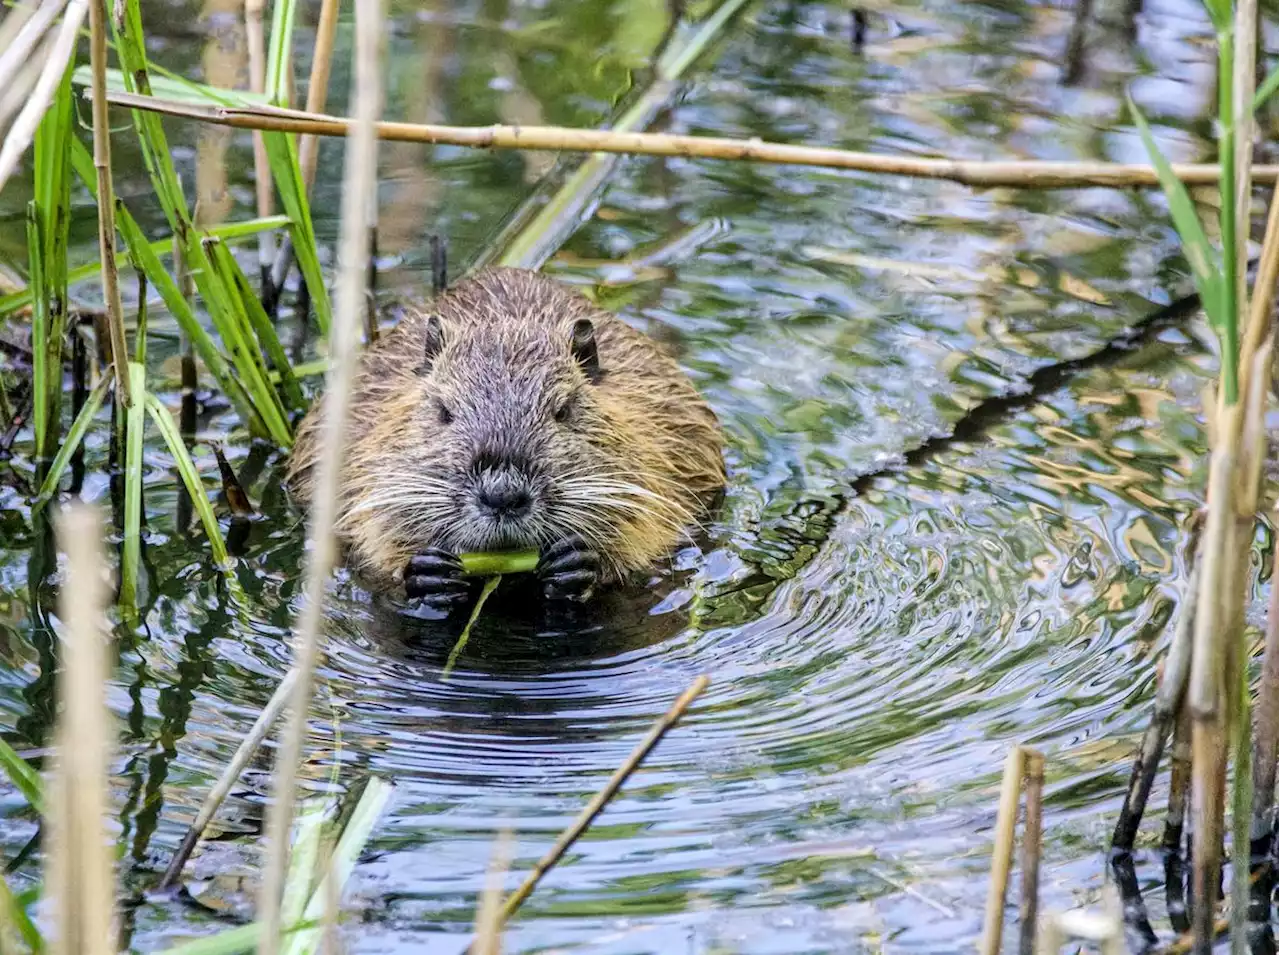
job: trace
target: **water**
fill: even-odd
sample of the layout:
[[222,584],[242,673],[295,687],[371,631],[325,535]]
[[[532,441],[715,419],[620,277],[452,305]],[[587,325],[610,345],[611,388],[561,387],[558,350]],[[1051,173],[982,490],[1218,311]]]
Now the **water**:
[[[369,771],[394,779],[399,791],[352,883],[346,939],[351,952],[460,950],[496,832],[515,830],[514,884],[696,674],[709,673],[712,687],[531,899],[507,936],[510,951],[785,953],[895,949],[967,951],[979,932],[1002,759],[1015,742],[1048,754],[1042,904],[1051,910],[1099,900],[1108,838],[1186,572],[1188,522],[1203,496],[1205,443],[1197,395],[1215,371],[1207,332],[1197,319],[1174,322],[966,436],[894,468],[920,442],[947,433],[982,399],[1020,387],[1037,368],[1090,353],[1188,287],[1162,200],[1150,191],[1009,192],[808,169],[637,158],[621,162],[593,214],[546,269],[675,349],[730,433],[731,486],[705,552],[681,552],[651,598],[618,600],[586,631],[542,638],[494,608],[447,681],[440,674],[452,637],[407,627],[340,575],[330,613],[304,785],[345,789]],[[1211,30],[1194,0],[1150,0],[1129,37],[1120,4],[1097,4],[1077,85],[1061,84],[1071,11],[1013,0],[997,3],[902,3],[870,15],[865,51],[850,48],[850,12],[840,3],[752,4],[658,125],[667,130],[973,158],[1142,159],[1122,98],[1129,87],[1177,159],[1208,156],[1212,91]],[[122,638],[110,703],[120,718],[121,746],[114,768],[125,877],[134,890],[153,884],[206,791],[287,668],[286,634],[298,599],[302,527],[281,492],[282,459],[233,441],[228,451],[262,508],[236,572],[244,594],[228,594],[210,568],[202,535],[175,526],[175,477],[159,443],[148,452],[145,622]],[[389,116],[419,121],[600,123],[643,75],[643,53],[661,31],[661,4],[394,3]],[[446,234],[455,266],[469,262],[547,167],[544,157],[392,144],[383,147],[381,266],[389,294],[426,285],[429,233]],[[3,491],[1,712],[15,746],[39,746],[51,721],[48,547],[16,481]],[[252,897],[270,760],[262,756],[234,791],[189,879],[193,900],[140,902],[127,913],[132,944],[140,952],[228,925]],[[228,84],[244,74],[235,2],[144,4],[160,62]],[[253,216],[249,137],[168,123],[184,176],[216,217]],[[118,188],[145,225],[160,227],[136,151],[116,136]],[[316,208],[328,248],[338,225],[340,144],[323,150]],[[1260,623],[1271,572],[1269,528],[1259,525],[1251,623]],[[86,496],[106,498],[104,428],[91,439]],[[10,859],[34,832],[13,796],[1,840]],[[1143,850],[1138,873],[1163,933],[1159,862]],[[80,197],[76,255],[93,255],[93,209]],[[201,439],[223,438],[235,419],[215,412],[201,421]],[[1274,63],[1276,16],[1269,7],[1262,39]],[[198,459],[212,483],[217,468],[204,445]],[[152,346],[172,366],[173,340]],[[21,444],[14,475],[32,472]],[[22,195],[3,203],[12,224]]]

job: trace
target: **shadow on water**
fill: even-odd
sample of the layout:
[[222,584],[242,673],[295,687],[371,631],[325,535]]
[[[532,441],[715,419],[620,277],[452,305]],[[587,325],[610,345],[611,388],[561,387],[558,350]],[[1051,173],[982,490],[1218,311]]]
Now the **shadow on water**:
[[[731,484],[704,547],[680,553],[647,589],[613,594],[572,627],[541,620],[513,595],[496,594],[446,679],[460,624],[409,620],[341,572],[335,577],[302,785],[318,793],[375,771],[397,780],[399,795],[353,879],[348,951],[457,952],[469,930],[495,831],[516,831],[514,870],[527,869],[697,673],[713,684],[524,909],[508,938],[510,951],[803,953],[892,946],[926,953],[969,950],[980,929],[1000,767],[1010,744],[1024,741],[1047,753],[1043,907],[1064,909],[1099,897],[1108,837],[1186,571],[1184,552],[1204,480],[1199,393],[1214,371],[1208,330],[1171,292],[1188,284],[1163,202],[1153,192],[1092,189],[1023,194],[810,169],[639,157],[620,162],[588,218],[546,268],[671,348],[715,408],[730,437]],[[1136,161],[1144,156],[1123,102],[1130,87],[1175,159],[1207,156],[1213,103],[1211,30],[1197,0],[1148,4],[1136,19],[1030,2],[951,4],[925,0],[852,16],[846,4],[816,2],[756,3],[654,128],[915,154]],[[243,915],[259,869],[259,832],[273,750],[261,752],[231,794],[193,868],[185,903],[144,898],[210,786],[288,667],[288,632],[300,600],[303,519],[285,498],[279,454],[243,440],[228,409],[198,390],[182,414],[202,474],[216,487],[220,443],[262,518],[235,525],[236,589],[220,579],[161,445],[146,449],[146,603],[135,627],[118,627],[118,669],[108,695],[122,734],[114,770],[133,948],[144,952]],[[647,50],[662,40],[665,0],[447,3],[395,3],[387,58],[388,118],[473,124],[510,120],[599,126],[643,79]],[[541,157],[389,143],[383,151],[379,289],[390,299],[431,287],[431,235],[446,236],[456,276],[550,167]],[[6,738],[22,750],[43,746],[51,722],[56,560],[46,520],[25,506],[36,472],[22,431],[0,486],[0,704]],[[243,51],[236,3],[143,3],[160,62],[186,75],[240,76]],[[169,124],[183,180],[230,220],[254,216],[250,138]],[[1136,853],[1131,888],[1160,940],[1186,915],[1156,856]],[[146,229],[162,231],[131,136],[114,142],[117,190]],[[336,231],[342,143],[322,145],[315,209],[326,256]],[[185,373],[176,327],[153,308],[148,353],[175,386]],[[28,873],[37,829],[5,794],[0,845]],[[107,428],[92,432],[84,460],[83,495],[109,499]],[[1274,529],[1260,522],[1254,542],[1254,625],[1271,584]],[[92,201],[77,195],[72,233],[77,265],[96,249]],[[280,304],[284,335],[313,357],[289,287]],[[341,112],[350,79],[340,45],[330,107]],[[0,230],[0,258],[21,260],[20,229]],[[0,201],[0,220],[19,222],[26,196]],[[1268,10],[1263,47],[1274,60],[1275,10]],[[1274,117],[1261,153],[1274,159]]]

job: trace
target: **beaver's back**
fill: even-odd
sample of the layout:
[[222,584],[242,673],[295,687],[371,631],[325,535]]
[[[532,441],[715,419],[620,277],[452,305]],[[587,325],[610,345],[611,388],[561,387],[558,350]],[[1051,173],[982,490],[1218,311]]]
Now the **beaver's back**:
[[[619,509],[601,543],[617,572],[644,567],[671,550],[711,493],[723,487],[725,479],[721,433],[716,418],[676,362],[647,337],[560,283],[534,272],[506,268],[481,271],[406,317],[363,355],[354,390],[342,478],[339,530],[359,565],[378,577],[391,578],[419,549],[458,543],[440,503],[438,522],[420,502],[431,497],[435,483],[447,487],[464,473],[479,442],[526,450],[548,474],[549,493],[591,474],[600,487],[628,484],[644,488],[646,505]],[[294,493],[306,502],[317,455],[319,402],[299,427],[288,480]],[[601,373],[589,386],[578,383],[576,366],[566,364],[569,330],[582,318],[592,323]],[[586,398],[579,429],[555,430],[530,408],[573,386]],[[461,401],[474,410],[466,428],[441,424],[442,410]],[[442,334],[446,344],[424,371],[424,358]],[[602,491],[600,509],[614,499]],[[416,497],[407,484],[424,489]]]

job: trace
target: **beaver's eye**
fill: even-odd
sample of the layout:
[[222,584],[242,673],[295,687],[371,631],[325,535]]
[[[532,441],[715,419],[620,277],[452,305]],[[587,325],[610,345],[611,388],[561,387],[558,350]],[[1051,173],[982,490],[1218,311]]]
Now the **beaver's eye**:
[[439,423],[445,426],[449,425],[454,421],[454,416],[448,407],[442,402],[436,401],[436,410]]
[[554,420],[560,423],[564,423],[570,419],[573,409],[573,403],[572,399],[567,399],[557,407],[554,413]]

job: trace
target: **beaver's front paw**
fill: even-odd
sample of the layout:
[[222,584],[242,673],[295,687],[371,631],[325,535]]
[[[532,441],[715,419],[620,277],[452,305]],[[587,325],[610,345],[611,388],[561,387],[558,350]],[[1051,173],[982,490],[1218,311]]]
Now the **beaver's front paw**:
[[470,595],[470,582],[462,575],[462,565],[457,556],[437,548],[428,548],[409,559],[404,572],[406,595],[411,601],[436,610],[449,611],[466,601]]
[[537,569],[545,597],[549,600],[583,603],[590,599],[601,578],[601,566],[599,554],[580,535],[573,535],[546,547],[542,551]]

